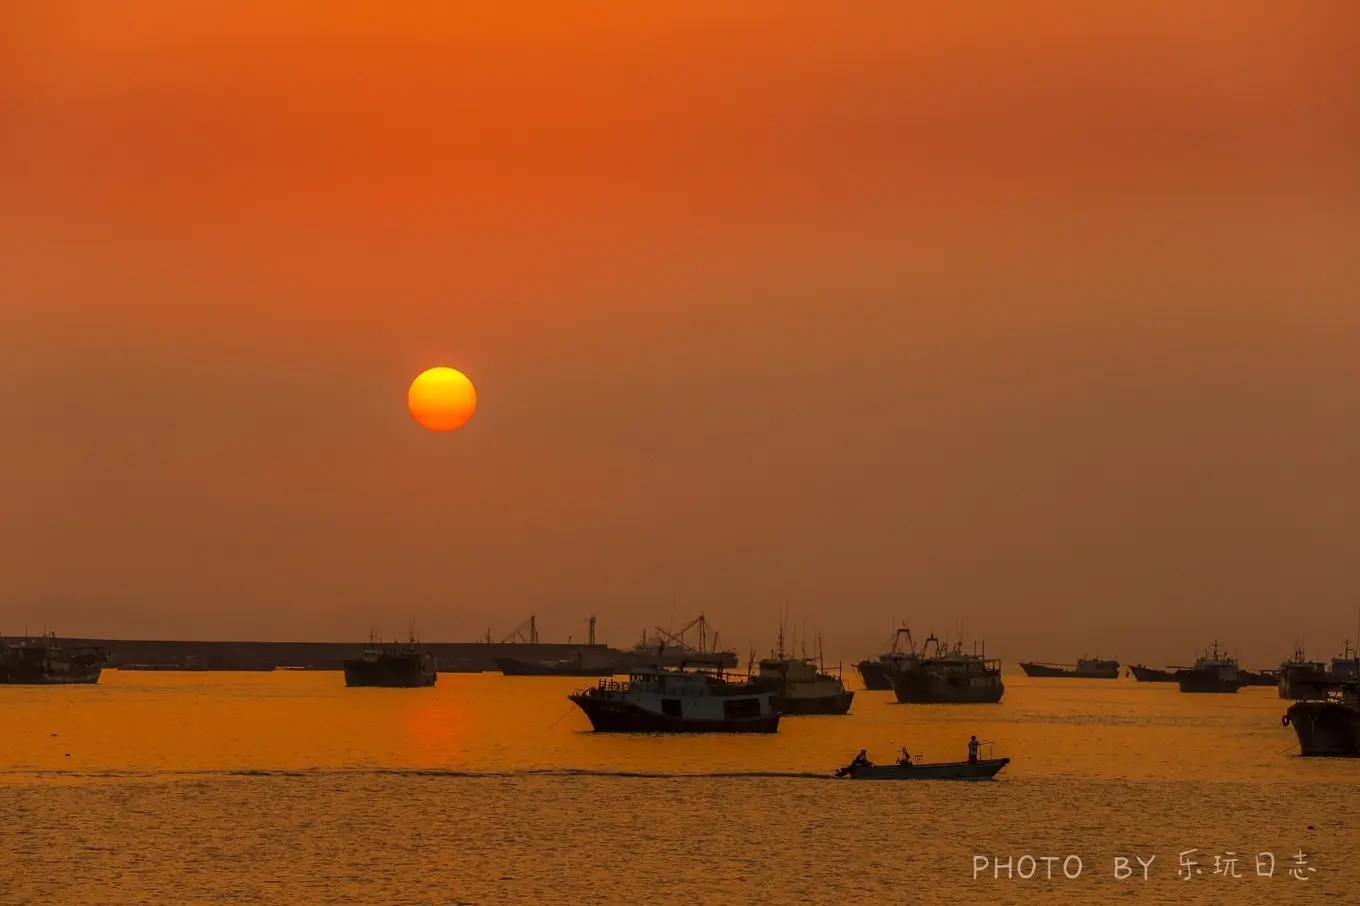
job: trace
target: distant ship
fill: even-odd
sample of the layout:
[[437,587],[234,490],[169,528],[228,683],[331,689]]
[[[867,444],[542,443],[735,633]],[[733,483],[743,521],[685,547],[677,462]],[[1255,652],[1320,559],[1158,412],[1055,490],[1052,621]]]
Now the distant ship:
[[1082,657],[1075,666],[1026,662],[1021,662],[1020,666],[1028,677],[1052,677],[1103,679],[1118,679],[1120,667],[1118,661],[1086,658]]
[[875,691],[887,691],[892,689],[890,674],[893,660],[901,655],[900,643],[904,634],[909,634],[906,627],[900,627],[895,632],[888,651],[881,654],[875,659],[862,661],[855,665],[866,690]]
[[[615,675],[615,668],[609,656],[610,649],[595,644],[596,617],[592,614],[588,621],[587,643],[575,651],[571,657],[550,661],[539,661],[508,657],[493,658],[494,663],[504,676],[551,676],[602,677]],[[536,641],[537,634],[530,617],[530,637]]]
[[[686,665],[710,665],[716,668],[731,669],[738,665],[738,657],[735,649],[718,649],[718,634],[714,632],[710,635],[705,615],[700,614],[675,633],[656,627],[656,634],[650,638],[643,632],[640,642],[621,658],[626,666],[656,666],[676,668]],[[685,637],[692,629],[698,634],[697,645],[691,645]]]
[[1277,671],[1271,670],[1260,670],[1256,671],[1246,670],[1238,670],[1238,684],[1242,687],[1273,687],[1277,686],[1279,679]]
[[1349,639],[1343,645],[1343,654],[1332,658],[1330,666],[1330,673],[1333,678],[1339,680],[1360,678],[1360,652],[1350,646]]
[[1240,686],[1237,660],[1220,651],[1216,640],[1211,650],[1197,658],[1192,668],[1178,670],[1176,675],[1180,690],[1184,693],[1236,693]]
[[1001,701],[1004,691],[999,660],[985,658],[985,647],[982,653],[965,653],[961,642],[949,648],[932,634],[917,652],[912,650],[908,631],[908,653],[896,659],[889,671],[895,697],[899,703],[995,703]]
[[777,732],[780,716],[773,703],[774,694],[768,689],[750,682],[733,682],[724,677],[721,670],[691,670],[661,667],[634,668],[626,683],[604,678],[596,686],[574,692],[568,698],[586,714],[596,732],[713,733],[772,733]]
[[1137,682],[1162,683],[1177,682],[1177,677],[1174,670],[1159,669],[1139,664],[1129,666],[1129,671]]
[[590,665],[583,653],[578,652],[575,657],[549,662],[524,661],[516,658],[499,657],[492,660],[504,676],[562,676],[585,677],[605,677],[614,675],[614,668],[611,663]]
[[437,678],[435,659],[430,653],[418,650],[413,639],[400,646],[377,646],[371,642],[360,658],[343,660],[344,681],[348,687],[381,687],[396,688],[429,687],[435,685]]
[[1277,688],[1279,697],[1285,699],[1325,699],[1331,678],[1328,663],[1307,659],[1303,646],[1299,644],[1290,659],[1282,662],[1277,672]]
[[98,682],[105,658],[104,652],[96,647],[65,648],[55,644],[55,633],[35,639],[26,638],[16,642],[0,643],[0,684],[46,685],[65,684],[94,684]]
[[784,635],[781,627],[777,652],[759,662],[758,672],[753,678],[753,683],[774,693],[774,707],[780,713],[786,715],[842,715],[848,713],[854,697],[853,691],[847,691],[840,676],[827,673],[821,666],[821,659],[786,657],[784,650]]

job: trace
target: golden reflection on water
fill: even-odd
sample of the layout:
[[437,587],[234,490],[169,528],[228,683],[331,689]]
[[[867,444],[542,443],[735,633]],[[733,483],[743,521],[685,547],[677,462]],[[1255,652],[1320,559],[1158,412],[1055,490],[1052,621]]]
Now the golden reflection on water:
[[[1233,696],[1181,695],[1174,685],[1011,677],[1000,705],[900,706],[887,693],[859,692],[850,716],[786,718],[775,736],[664,736],[597,735],[564,696],[586,680],[446,673],[432,690],[347,689],[335,672],[213,673],[110,672],[94,687],[0,687],[5,729],[0,754],[0,875],[22,878],[0,902],[349,902],[669,902],[1104,902],[1229,903],[1360,902],[1360,822],[1351,812],[1360,761],[1298,759],[1274,689],[1245,689]],[[824,779],[861,747],[885,761],[903,744],[933,760],[961,759],[972,733],[1014,760],[995,783],[864,784]],[[1306,851],[1317,871],[1309,883],[1283,877],[1175,880],[1177,853],[1194,846],[1212,863],[1212,852]],[[971,858],[976,854],[1083,854],[1088,866],[1077,881],[973,880]],[[1158,854],[1158,875],[1142,886],[1114,882],[1109,862],[1125,850]]]

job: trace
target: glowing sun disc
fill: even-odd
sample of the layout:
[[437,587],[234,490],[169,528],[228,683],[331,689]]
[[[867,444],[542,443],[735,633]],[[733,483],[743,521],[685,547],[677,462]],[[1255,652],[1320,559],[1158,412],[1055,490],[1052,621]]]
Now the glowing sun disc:
[[424,427],[433,431],[450,431],[461,427],[473,416],[477,405],[477,394],[472,382],[462,373],[452,368],[440,366],[426,370],[415,378],[408,391],[408,408],[413,418]]

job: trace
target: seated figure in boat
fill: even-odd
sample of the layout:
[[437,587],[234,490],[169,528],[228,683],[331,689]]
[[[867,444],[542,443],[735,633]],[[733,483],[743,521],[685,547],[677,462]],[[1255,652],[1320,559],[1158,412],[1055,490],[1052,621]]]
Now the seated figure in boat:
[[851,765],[868,767],[873,765],[867,757],[867,750],[861,749],[859,753],[853,758]]
[[901,753],[896,763],[900,766],[910,766],[911,762],[911,757],[906,746],[901,747]]

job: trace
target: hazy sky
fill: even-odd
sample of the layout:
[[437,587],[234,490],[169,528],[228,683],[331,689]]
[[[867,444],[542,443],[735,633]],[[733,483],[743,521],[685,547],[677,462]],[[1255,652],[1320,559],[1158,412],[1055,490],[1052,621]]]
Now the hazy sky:
[[[706,612],[728,643],[769,648],[781,613],[824,633],[829,654],[850,659],[880,650],[895,621],[982,638],[1008,660],[1095,654],[1181,664],[1216,638],[1255,664],[1278,662],[1301,636],[1319,656],[1356,637],[1360,609],[1360,4],[1337,2],[743,2],[395,4],[8,0],[0,19],[0,632],[48,625],[69,636],[346,639],[416,627],[427,639],[502,636],[533,611],[546,638],[580,637],[592,610],[607,641],[629,645],[644,627]],[[422,431],[404,409],[409,379],[439,363],[464,369],[478,385],[480,411],[461,432]]]

